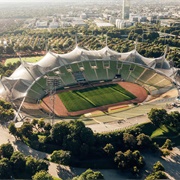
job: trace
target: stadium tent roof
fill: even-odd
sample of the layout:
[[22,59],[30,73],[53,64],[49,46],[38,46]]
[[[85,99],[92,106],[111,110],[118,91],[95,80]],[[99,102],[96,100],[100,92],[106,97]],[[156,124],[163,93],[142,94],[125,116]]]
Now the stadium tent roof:
[[23,62],[21,64],[14,72],[10,77],[2,77],[0,85],[0,96],[5,99],[9,99],[14,100],[25,97],[27,92],[34,83],[49,72],[59,67],[70,64],[78,62],[88,61],[109,60],[109,61],[114,60],[131,63],[131,62],[149,68],[156,70],[162,74],[166,76],[170,77],[176,74],[175,71],[178,71],[174,68],[171,68],[169,64],[164,55],[158,58],[147,58],[142,56],[135,50],[125,53],[121,53],[114,51],[107,47],[107,46],[100,50],[86,50],[76,46],[75,49],[68,53],[64,54],[57,54],[52,52],[48,52],[41,60],[35,63],[31,63]]

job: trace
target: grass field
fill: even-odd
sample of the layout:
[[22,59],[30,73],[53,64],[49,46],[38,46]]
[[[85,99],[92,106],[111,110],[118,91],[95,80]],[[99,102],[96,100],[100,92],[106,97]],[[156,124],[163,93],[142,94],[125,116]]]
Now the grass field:
[[[21,59],[22,61],[31,62],[33,63],[38,61],[44,57],[42,56],[36,56],[34,57],[22,57]],[[5,66],[10,63],[12,63],[12,64],[17,62],[21,60],[18,58],[10,58],[5,61]]]
[[117,84],[109,84],[111,85],[106,85],[97,87],[93,87],[80,90],[75,90],[71,91],[63,92],[59,94],[58,95],[62,101],[69,112],[72,112],[86,109],[103,106],[105,105],[112,104],[129,100],[135,99],[137,97],[132,94]]
[[142,128],[142,133],[149,135],[152,139],[152,140],[156,142],[161,146],[163,145],[167,138],[173,140],[171,141],[177,145],[180,145],[180,140],[179,142],[180,137],[179,132],[176,131],[176,129],[168,126],[162,125],[159,127],[157,127],[151,123],[147,123],[140,125],[141,130]]

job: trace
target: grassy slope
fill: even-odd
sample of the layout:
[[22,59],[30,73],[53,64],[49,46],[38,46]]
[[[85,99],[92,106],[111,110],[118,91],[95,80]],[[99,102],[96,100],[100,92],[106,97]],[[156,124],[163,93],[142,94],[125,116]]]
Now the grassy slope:
[[124,89],[120,86],[116,84],[117,85],[111,84],[113,85],[106,85],[97,87],[93,87],[80,90],[77,90],[65,92],[58,94],[58,95],[66,107],[69,112],[87,109],[95,107],[99,107],[104,105],[113,104],[118,102],[122,102],[128,100],[130,100],[136,98],[134,95]]
[[154,126],[152,123],[147,123],[139,126],[142,128],[142,132],[148,135],[155,141],[160,145],[164,145],[163,144],[167,138],[173,140],[171,141],[177,145],[179,145],[180,144],[178,132],[173,128],[172,127],[168,127],[164,125],[162,125],[159,127]]

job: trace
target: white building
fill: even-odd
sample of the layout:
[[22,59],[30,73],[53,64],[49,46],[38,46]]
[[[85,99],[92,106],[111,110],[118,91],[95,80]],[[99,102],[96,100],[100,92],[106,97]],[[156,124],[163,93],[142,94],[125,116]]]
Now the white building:
[[123,0],[122,14],[122,19],[125,20],[129,19],[130,9],[130,1],[128,0]]
[[58,28],[59,27],[59,23],[57,22],[53,22],[55,21],[51,22],[49,25],[49,28]]
[[127,21],[119,19],[116,19],[116,27],[120,29],[122,29],[126,27],[129,27],[134,25],[134,23],[127,20]]
[[96,19],[95,21],[94,19],[94,23],[98,26],[96,27],[113,27],[114,25],[110,23],[106,22],[102,20]]
[[39,21],[39,19],[36,23],[36,27],[39,28],[47,28],[48,26],[48,21]]

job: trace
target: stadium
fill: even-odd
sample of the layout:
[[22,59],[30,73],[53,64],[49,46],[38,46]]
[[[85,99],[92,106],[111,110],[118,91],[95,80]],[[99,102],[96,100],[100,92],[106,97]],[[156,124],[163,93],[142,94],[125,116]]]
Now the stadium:
[[[42,112],[50,112],[55,114],[58,116],[76,116],[97,110],[107,111],[109,107],[142,102],[148,97],[146,96],[156,97],[174,88],[178,88],[178,79],[179,81],[178,69],[172,67],[165,57],[167,53],[164,53],[160,58],[146,58],[139,54],[136,49],[126,53],[120,53],[112,50],[107,46],[100,50],[87,50],[77,46],[71,52],[64,54],[57,54],[49,51],[41,60],[35,63],[30,63],[21,61],[21,64],[10,77],[2,77],[0,84],[0,97],[5,100],[11,102],[16,108],[32,115],[41,115]],[[62,111],[57,111],[65,109],[66,113],[64,115]],[[120,95],[125,97],[118,99]],[[102,94],[106,94],[99,99]],[[102,100],[102,104],[98,102]]]

